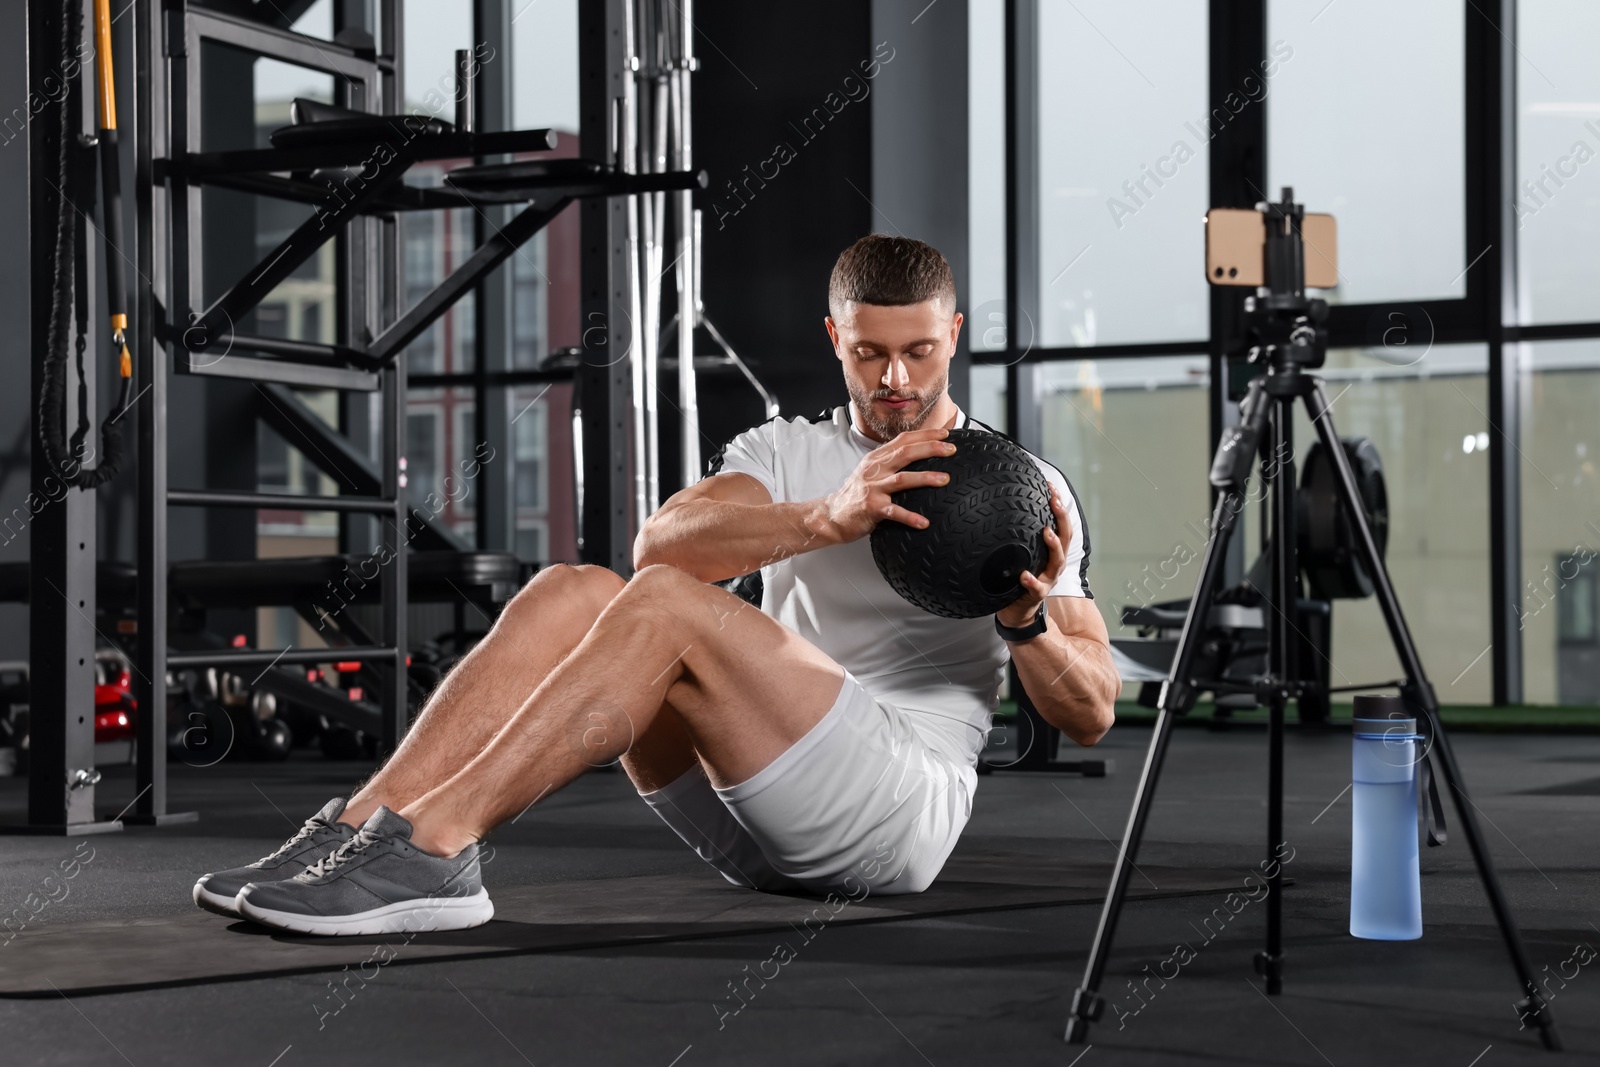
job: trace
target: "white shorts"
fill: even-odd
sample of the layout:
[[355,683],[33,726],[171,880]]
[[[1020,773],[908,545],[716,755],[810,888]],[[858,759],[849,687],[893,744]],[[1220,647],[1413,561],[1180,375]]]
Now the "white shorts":
[[919,733],[912,713],[878,701],[848,671],[834,705],[812,729],[753,777],[727,788],[713,788],[699,765],[665,787],[640,795],[691,848],[735,885],[770,891],[797,890],[820,892],[841,888],[848,893],[917,893],[927,888],[945,863],[969,817],[976,780],[975,770]]

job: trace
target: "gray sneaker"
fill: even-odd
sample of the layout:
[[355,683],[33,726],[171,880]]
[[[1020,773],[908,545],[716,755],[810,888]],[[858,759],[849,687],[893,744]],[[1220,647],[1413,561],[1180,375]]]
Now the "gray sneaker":
[[202,876],[194,886],[193,899],[202,909],[233,918],[240,917],[234,902],[238,893],[250,882],[262,883],[291,878],[326,856],[355,835],[357,829],[337,821],[346,806],[346,798],[334,798],[314,815],[275,852],[249,865]]
[[410,842],[412,824],[386,807],[380,807],[347,843],[291,879],[249,884],[238,895],[237,905],[241,916],[277,929],[318,935],[362,935],[467,929],[485,923],[494,915],[494,907],[482,885],[478,844],[470,844],[458,855],[447,859],[426,853]]

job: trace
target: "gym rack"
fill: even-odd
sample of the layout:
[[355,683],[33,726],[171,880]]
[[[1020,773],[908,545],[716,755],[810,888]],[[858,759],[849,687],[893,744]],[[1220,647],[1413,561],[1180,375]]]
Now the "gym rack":
[[[571,380],[587,439],[579,460],[581,557],[627,574],[631,567],[631,528],[642,516],[635,497],[639,377],[640,316],[639,204],[672,192],[683,208],[706,176],[687,167],[641,165],[632,104],[640,73],[633,0],[579,5],[580,159],[529,160],[556,145],[550,129],[476,132],[473,101],[477,64],[458,52],[456,121],[400,112],[404,31],[401,0],[335,5],[335,39],[321,40],[181,0],[135,0],[126,11],[133,41],[135,234],[129,243],[140,283],[133,309],[138,466],[134,694],[137,706],[135,801],[118,818],[96,819],[93,723],[77,713],[91,690],[67,664],[93,658],[95,602],[94,496],[72,493],[63,529],[35,539],[32,632],[35,655],[56,647],[61,656],[36,660],[35,736],[47,741],[34,755],[26,832],[78,834],[193,820],[197,815],[167,810],[167,716],[169,671],[338,660],[363,662],[377,672],[382,748],[392,751],[408,726],[407,661],[408,549],[467,549],[455,532],[407,505],[404,483],[405,348],[569,205],[580,203],[582,349],[574,367],[495,374],[495,385]],[[379,622],[371,642],[321,650],[246,648],[169,649],[169,507],[328,510],[377,519],[377,541],[393,549],[381,568]],[[170,375],[250,380],[257,385],[256,413],[341,486],[340,496],[305,496],[168,485]],[[332,75],[334,103],[296,100],[290,125],[273,132],[270,148],[201,152],[201,55],[213,44]],[[312,206],[312,215],[214,300],[203,299],[201,190],[209,185]],[[235,328],[269,293],[331,240],[336,242],[337,341],[331,344],[260,336]],[[488,225],[476,251],[403,315],[399,214],[473,207]],[[313,412],[292,386],[378,395],[377,460]],[[40,84],[61,41],[62,4],[38,24],[29,79]],[[436,188],[411,187],[402,180],[414,163],[467,159]],[[689,60],[683,43],[672,78],[678,105],[687,111]],[[474,13],[510,27],[505,0],[477,0]],[[63,594],[62,611],[40,611],[42,580]],[[686,133],[680,130],[671,163],[688,162]],[[481,413],[489,377],[481,368],[473,377]],[[689,37],[686,4],[678,41]],[[58,551],[82,537],[77,554]]]

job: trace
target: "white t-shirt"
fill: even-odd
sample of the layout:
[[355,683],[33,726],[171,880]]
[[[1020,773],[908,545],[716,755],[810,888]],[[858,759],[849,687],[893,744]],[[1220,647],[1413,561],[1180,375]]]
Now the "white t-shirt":
[[[908,711],[923,738],[969,763],[975,762],[985,743],[1009,655],[1005,641],[996,633],[992,615],[959,621],[929,614],[899,596],[879,573],[867,537],[850,543],[809,551],[760,568],[763,585],[761,610],[805,638],[850,672],[876,698]],[[855,428],[848,403],[816,417],[776,418],[735,436],[710,462],[708,474],[743,473],[762,483],[775,503],[820,499],[844,483],[865,455],[881,444]],[[1093,598],[1086,580],[1090,545],[1082,510],[1065,476],[1036,455],[1034,461],[1062,496],[1072,528],[1065,566],[1050,594]],[[955,427],[998,432],[958,411]]]

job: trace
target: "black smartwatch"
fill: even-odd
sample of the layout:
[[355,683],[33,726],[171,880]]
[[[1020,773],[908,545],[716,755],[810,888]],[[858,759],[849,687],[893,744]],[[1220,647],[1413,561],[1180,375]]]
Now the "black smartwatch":
[[1024,627],[1014,628],[1003,625],[996,614],[994,618],[996,631],[1003,639],[1013,642],[1020,642],[1029,640],[1045,633],[1047,629],[1045,603],[1041,602],[1037,613],[1032,623]]

